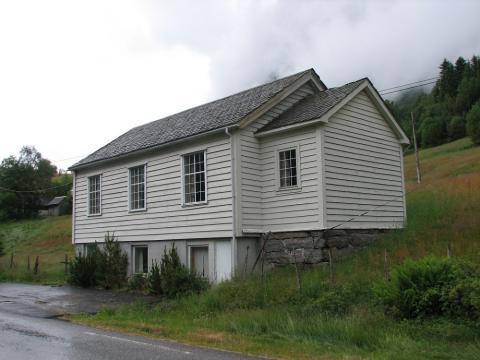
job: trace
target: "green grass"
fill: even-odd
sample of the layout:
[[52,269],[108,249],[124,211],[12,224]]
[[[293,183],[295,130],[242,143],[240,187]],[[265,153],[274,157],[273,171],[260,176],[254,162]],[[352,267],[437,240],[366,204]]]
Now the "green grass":
[[[71,215],[58,217],[51,217],[39,219],[0,223],[0,236],[3,240],[5,256],[0,257],[0,280],[54,284],[63,283],[66,281],[63,262],[66,253],[70,259],[73,255],[73,247],[71,243]],[[39,270],[38,274],[33,274],[33,268],[36,256],[39,256]],[[12,253],[13,254],[15,266],[10,269],[10,262]],[[31,271],[27,270],[28,257],[30,257]]]
[[368,248],[357,253],[351,258],[335,264],[335,285],[329,284],[329,270],[321,266],[302,273],[302,294],[296,290],[294,272],[289,268],[267,273],[265,278],[255,274],[223,283],[201,295],[175,301],[162,301],[153,307],[138,303],[115,310],[105,310],[96,315],[75,316],[74,320],[82,323],[149,336],[174,339],[189,343],[273,357],[303,359],[314,358],[435,359],[477,359],[480,352],[480,325],[457,320],[444,319],[417,321],[400,321],[385,315],[380,307],[376,305],[372,293],[372,284],[384,278],[384,252],[387,251],[390,267],[400,263],[406,258],[419,258],[431,254],[445,256],[449,245],[453,256],[480,263],[480,147],[473,147],[467,138],[455,142],[420,152],[423,183],[416,185],[414,159],[411,154],[404,160],[408,193],[407,198],[408,224],[406,228],[392,233]]

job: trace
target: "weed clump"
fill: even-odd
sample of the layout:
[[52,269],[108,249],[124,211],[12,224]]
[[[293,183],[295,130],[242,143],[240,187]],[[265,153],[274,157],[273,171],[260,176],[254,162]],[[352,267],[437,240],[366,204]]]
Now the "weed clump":
[[463,261],[457,261],[444,258],[429,256],[416,261],[409,259],[394,269],[390,282],[379,283],[375,288],[376,295],[387,311],[396,317],[410,319],[442,316],[467,318],[474,320],[480,319],[480,270],[470,263]]

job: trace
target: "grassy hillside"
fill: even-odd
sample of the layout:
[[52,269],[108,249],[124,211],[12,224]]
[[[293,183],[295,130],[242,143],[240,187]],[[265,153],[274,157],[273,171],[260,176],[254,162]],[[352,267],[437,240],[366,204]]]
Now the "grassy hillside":
[[[73,247],[71,243],[71,216],[63,216],[4,223],[0,223],[0,237],[3,241],[5,255],[0,258],[0,280],[26,281],[30,282],[49,283],[61,283],[65,282],[64,265],[60,262],[63,261],[66,253],[69,257],[73,257]],[[39,256],[39,273],[35,276],[32,270],[27,272],[27,259],[30,255],[31,269],[33,269],[36,256]],[[10,262],[12,253],[14,257],[15,268],[10,269]]]
[[351,258],[334,265],[335,284],[330,284],[328,268],[321,266],[302,273],[302,292],[296,290],[294,271],[288,268],[268,273],[264,278],[256,274],[238,278],[222,284],[199,296],[171,302],[163,302],[152,308],[140,303],[117,310],[106,310],[95,316],[80,316],[75,319],[84,323],[157,337],[171,338],[192,343],[274,357],[303,359],[312,358],[326,358],[465,359],[477,359],[480,352],[480,329],[478,325],[451,320],[399,321],[385,315],[372,296],[372,284],[384,278],[384,253],[386,249],[391,267],[408,257],[419,258],[429,254],[446,256],[448,245],[454,257],[466,258],[480,263],[480,147],[474,148],[466,138],[458,141],[421,152],[421,163],[424,181],[416,185],[414,159],[410,154],[406,159],[408,225],[406,229],[392,233],[372,246],[357,253]]

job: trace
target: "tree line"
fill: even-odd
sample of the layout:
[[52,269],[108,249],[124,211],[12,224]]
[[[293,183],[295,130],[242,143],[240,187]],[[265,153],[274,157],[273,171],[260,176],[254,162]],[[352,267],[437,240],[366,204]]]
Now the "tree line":
[[405,93],[394,101],[385,101],[409,137],[412,138],[411,113],[413,112],[416,124],[416,135],[419,145],[424,148],[439,145],[465,137],[470,136],[475,144],[480,144],[480,56],[474,56],[469,60],[460,57],[453,63],[445,58],[439,67],[439,77],[431,92],[427,93],[420,90],[413,90]]
[[56,196],[67,196],[71,198],[71,191],[72,179],[71,175],[58,170],[49,160],[42,157],[41,153],[32,146],[23,146],[18,157],[12,156],[3,159],[0,165],[0,221],[29,218],[36,217],[40,208],[46,202]]

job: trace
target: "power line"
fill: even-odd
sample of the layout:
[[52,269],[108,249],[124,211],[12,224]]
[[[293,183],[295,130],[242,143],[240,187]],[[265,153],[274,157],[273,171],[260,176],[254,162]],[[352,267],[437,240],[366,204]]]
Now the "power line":
[[34,190],[16,190],[5,188],[0,186],[0,191],[16,193],[39,193],[54,189],[69,186],[70,186],[74,183],[67,183],[69,184],[64,184],[47,188]]
[[414,86],[409,87],[402,89],[387,92],[381,93],[383,92],[379,92],[382,96],[385,95],[391,94],[403,91],[408,90],[415,88],[421,87],[434,84],[437,82],[435,81],[431,82],[429,82],[427,83]]
[[395,86],[393,87],[380,90],[379,92],[383,92],[395,89],[404,87],[410,85],[414,85],[416,84],[425,82],[433,80],[437,80],[439,79],[438,75],[437,77],[433,77],[428,79],[421,80],[414,82],[408,83],[401,85]]

